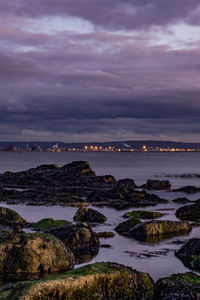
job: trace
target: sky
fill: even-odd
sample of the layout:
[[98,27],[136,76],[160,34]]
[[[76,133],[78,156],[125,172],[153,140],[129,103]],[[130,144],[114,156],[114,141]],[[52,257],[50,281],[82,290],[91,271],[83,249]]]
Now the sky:
[[191,142],[200,142],[200,0],[54,0],[0,0],[0,141],[51,141],[78,142],[136,140],[169,140]]

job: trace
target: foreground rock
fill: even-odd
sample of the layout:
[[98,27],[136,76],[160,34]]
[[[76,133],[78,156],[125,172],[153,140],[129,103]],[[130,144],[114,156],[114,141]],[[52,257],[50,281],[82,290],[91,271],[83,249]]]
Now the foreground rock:
[[96,233],[92,231],[90,227],[87,224],[83,223],[82,223],[74,225],[75,224],[69,224],[63,227],[54,228],[47,231],[48,233],[52,234],[62,241],[74,254],[77,262],[81,260],[81,256],[90,255],[91,257],[97,254],[99,250],[100,244],[99,239]]
[[155,292],[154,299],[157,300],[177,300],[196,300],[200,299],[200,277],[193,273],[189,272],[181,274],[174,274],[169,277],[163,278],[159,280],[156,284],[155,288]]
[[156,205],[160,203],[167,203],[168,201],[159,197],[159,196],[147,193],[146,191],[128,190],[129,189],[115,188],[117,189],[103,190],[98,190],[94,192],[93,192],[88,196],[87,201],[93,203],[97,204],[100,206],[107,206],[112,207],[118,209],[123,209],[131,207],[140,207]]
[[149,238],[160,237],[165,237],[168,235],[174,235],[186,233],[190,231],[191,230],[191,226],[188,222],[184,221],[178,222],[178,221],[158,220],[154,220],[156,221],[144,222],[139,224],[130,229],[128,235],[140,240],[145,240]]
[[46,273],[57,272],[73,268],[74,262],[74,256],[71,251],[62,244],[56,237],[49,235],[34,233],[36,234],[23,234],[7,235],[1,236],[0,241],[0,274],[6,276],[10,274],[19,274],[28,274],[32,273],[35,274],[39,273],[43,274]]
[[97,211],[93,209],[86,207],[80,207],[76,213],[74,217],[75,222],[76,221],[90,223],[104,223],[107,219],[104,215]]
[[141,222],[139,219],[132,217],[130,218],[126,221],[119,223],[120,224],[115,227],[116,232],[118,232],[120,234],[127,236],[129,235],[129,231],[135,226],[138,224],[142,223]]
[[196,238],[192,239],[191,239],[177,251],[176,250],[175,254],[187,267],[200,271],[200,239]]
[[68,300],[80,300],[84,299],[91,300],[95,299],[100,300],[105,299],[109,300],[120,299],[133,300],[131,299],[139,300],[144,299],[142,300],[152,299],[153,293],[153,280],[146,274],[118,264],[112,263],[95,263],[97,264],[88,265],[53,278],[38,281],[18,283],[7,289],[0,292],[0,298],[4,299],[43,300],[55,299],[59,300],[63,299]]
[[0,207],[0,224],[3,225],[9,226],[20,225],[25,225],[26,221],[15,211],[11,209],[3,207]]
[[183,220],[196,221],[196,222],[200,221],[200,205],[199,200],[197,203],[190,205],[180,207],[176,212],[176,216],[180,219]]
[[147,179],[147,189],[154,190],[161,190],[168,189],[172,186],[171,185],[170,181],[166,180],[162,181],[158,180],[153,180],[149,179],[148,181]]
[[124,214],[125,219],[126,218],[135,217],[133,218],[149,219],[154,219],[162,217],[165,214],[163,214],[159,212],[149,211],[139,210],[135,210]]

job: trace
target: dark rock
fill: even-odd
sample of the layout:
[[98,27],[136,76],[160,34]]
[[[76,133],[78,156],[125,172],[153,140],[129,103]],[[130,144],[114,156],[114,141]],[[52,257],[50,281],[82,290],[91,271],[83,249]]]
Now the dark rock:
[[31,227],[37,230],[45,231],[46,230],[52,229],[52,228],[65,226],[69,224],[71,224],[72,223],[66,220],[55,220],[51,218],[40,219],[37,223],[33,223],[32,222]]
[[104,215],[97,211],[93,209],[86,207],[80,207],[76,213],[74,217],[75,222],[76,221],[90,223],[104,223],[107,219]]
[[169,277],[163,278],[158,280],[155,287],[154,299],[157,300],[190,300],[196,300],[200,299],[200,277],[193,273],[189,272],[185,273],[174,274]]
[[74,256],[71,251],[62,244],[58,239],[51,235],[34,233],[35,234],[17,234],[13,235],[7,234],[0,237],[0,273],[6,276],[6,274],[44,273],[48,273],[66,270],[72,268],[74,264]]
[[139,210],[135,210],[124,214],[123,218],[128,218],[132,217],[142,219],[154,219],[162,217],[165,214],[163,214],[159,212],[149,211]]
[[177,251],[176,250],[175,254],[187,267],[192,268],[198,271],[200,271],[200,239],[196,238],[192,238],[194,239],[191,239]]
[[189,223],[185,221],[178,222],[178,221],[158,220],[153,220],[155,221],[144,222],[137,225],[131,229],[129,231],[128,235],[138,239],[141,240],[145,240],[149,237],[155,237],[159,236],[164,237],[167,235],[175,235],[188,232],[192,229]]
[[200,221],[200,203],[198,202],[195,204],[189,205],[180,207],[180,208],[176,210],[176,215],[179,219],[183,220],[196,221],[196,222]]
[[74,254],[76,259],[78,259],[80,255],[84,255],[91,254],[91,256],[93,256],[97,254],[99,249],[100,244],[99,239],[96,233],[92,231],[90,227],[86,224],[82,223],[80,224],[75,224],[77,225],[70,224],[66,226],[62,227],[54,228],[47,231],[48,233],[52,234],[62,241]]
[[109,244],[101,244],[101,248],[110,248],[113,247]]
[[126,221],[119,223],[115,228],[116,232],[118,232],[118,233],[126,236],[129,235],[129,231],[136,226],[136,225],[141,223],[141,221],[140,220],[133,217],[131,218],[130,218]]
[[153,180],[149,179],[148,181],[147,179],[147,189],[154,190],[160,190],[169,189],[171,187],[171,183],[167,180],[162,181],[158,180]]
[[191,201],[184,197],[182,198],[177,198],[173,200],[172,201],[176,203],[183,204],[191,202]]
[[13,226],[18,224],[23,225],[25,225],[26,221],[15,211],[11,209],[3,207],[0,207],[0,224],[2,225]]
[[114,232],[98,232],[97,234],[99,238],[111,238],[115,236]]
[[188,194],[193,194],[199,192],[200,192],[200,188],[199,187],[191,186],[186,186],[178,189],[174,189],[173,192],[184,192]]
[[129,189],[133,189],[137,188],[137,187],[133,179],[127,178],[123,179],[121,179],[117,181],[117,187],[120,188]]

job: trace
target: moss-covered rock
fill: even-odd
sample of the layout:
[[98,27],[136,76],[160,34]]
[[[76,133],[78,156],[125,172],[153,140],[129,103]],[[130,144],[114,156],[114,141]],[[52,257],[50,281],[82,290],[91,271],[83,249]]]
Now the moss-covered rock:
[[140,210],[135,210],[124,214],[125,219],[126,218],[135,217],[133,218],[150,219],[154,219],[162,217],[165,214],[163,214],[159,212],[148,211]]
[[51,299],[62,300],[80,300],[84,299],[91,300],[118,300],[122,299],[127,300],[142,300],[152,299],[153,293],[153,280],[146,274],[118,264],[112,263],[97,263],[85,266],[69,272],[68,273],[33,282],[16,283],[14,286],[0,292],[0,299],[23,300],[47,300]]
[[44,218],[46,219],[42,219],[36,223],[31,224],[31,228],[32,227],[35,229],[44,231],[50,229],[57,227],[65,226],[69,224],[70,224],[72,223],[66,220],[55,220],[51,218]]
[[126,221],[119,223],[115,228],[116,231],[120,234],[125,235],[129,235],[129,231],[135,226],[138,224],[142,223],[141,222],[139,219],[132,217],[130,218]]
[[67,248],[55,237],[50,235],[38,233],[31,234],[25,234],[5,235],[0,237],[0,274],[3,274],[5,276],[11,274],[50,273],[69,269],[73,267],[74,263],[74,256],[71,251]]
[[175,299],[173,300],[184,299],[199,299],[200,291],[200,277],[197,275],[191,272],[187,272],[187,273],[178,274],[174,274],[169,277],[163,278],[157,281],[155,288],[154,299],[157,300],[168,300]]
[[100,244],[99,239],[96,233],[92,231],[92,230],[87,224],[83,223],[80,223],[75,225],[73,224],[69,224],[63,227],[60,227],[54,228],[48,231],[48,233],[52,234],[58,238],[74,253],[76,260],[80,261],[79,260],[81,256],[90,254],[92,256],[96,255],[98,252]]
[[75,221],[91,223],[102,223],[106,221],[107,219],[104,215],[97,211],[93,209],[83,206],[77,210],[77,211],[74,217],[74,219]]
[[196,221],[196,222],[200,221],[200,204],[198,201],[197,203],[190,205],[183,206],[178,209],[177,208],[176,215],[177,217],[182,220]]
[[177,251],[175,253],[176,256],[188,267],[195,269],[195,270],[200,272],[200,239],[196,238],[192,238],[194,239],[191,239]]
[[24,225],[26,222],[17,212],[11,209],[3,207],[0,207],[0,224],[2,225],[11,226],[21,224],[19,225]]
[[185,233],[191,230],[191,226],[188,222],[184,221],[179,222],[179,221],[159,220],[153,220],[155,221],[144,222],[137,225],[130,230],[129,231],[129,235],[141,240],[145,240],[149,237],[164,237],[167,235],[173,235]]

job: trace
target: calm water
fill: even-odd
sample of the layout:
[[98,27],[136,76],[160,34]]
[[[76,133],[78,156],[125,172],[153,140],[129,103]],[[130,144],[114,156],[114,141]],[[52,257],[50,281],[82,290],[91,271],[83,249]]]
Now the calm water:
[[[69,153],[65,152],[61,153],[8,153],[0,152],[0,173],[8,170],[13,171],[18,171],[23,170],[43,164],[55,163],[60,166],[75,160],[87,160],[97,175],[112,174],[118,179],[127,177],[133,178],[138,185],[143,184],[148,178],[155,178],[155,175],[159,175],[161,179],[167,174],[200,173],[200,153]],[[147,243],[141,242],[121,236],[116,233],[114,238],[106,239],[101,239],[101,244],[110,244],[112,248],[100,248],[99,254],[89,262],[104,261],[109,261],[118,262],[148,273],[155,279],[175,273],[189,271],[174,255],[174,251],[182,246],[173,243],[178,240],[181,241],[200,236],[200,228],[195,227],[189,235],[170,238],[157,243]],[[13,208],[29,221],[36,221],[46,217],[52,217],[56,219],[63,219],[72,220],[77,208],[67,207],[44,207],[18,206],[14,205],[10,206],[3,204],[5,206]],[[163,219],[176,220],[174,213],[180,205],[171,202],[172,199],[185,196],[192,200],[200,199],[200,194],[190,195],[189,196],[182,193],[173,193],[163,191],[155,193],[171,201],[169,203],[147,208],[149,210],[157,210],[165,213]],[[123,220],[122,215],[129,210],[119,211],[109,208],[96,208],[109,218],[105,224],[92,228],[96,231],[113,231],[115,226]],[[173,188],[180,187],[186,185],[193,185],[200,186],[200,179],[192,179],[170,178]]]

